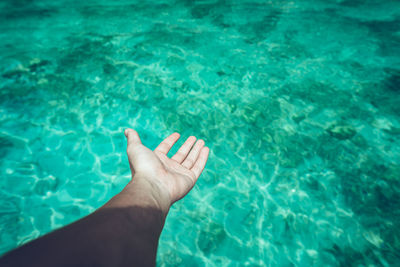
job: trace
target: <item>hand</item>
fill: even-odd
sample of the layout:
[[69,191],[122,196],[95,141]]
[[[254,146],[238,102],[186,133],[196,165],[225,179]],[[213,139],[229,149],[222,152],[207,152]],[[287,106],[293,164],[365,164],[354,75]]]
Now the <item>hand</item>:
[[174,133],[162,141],[154,151],[152,151],[143,145],[137,132],[132,129],[125,129],[125,135],[128,141],[127,152],[132,174],[132,179],[133,183],[137,179],[145,179],[164,193],[168,195],[171,204],[184,197],[193,187],[205,167],[209,153],[209,148],[204,146],[204,141],[199,139],[196,143],[196,137],[190,136],[180,148],[175,155],[170,158],[166,155],[181,136],[177,133]]

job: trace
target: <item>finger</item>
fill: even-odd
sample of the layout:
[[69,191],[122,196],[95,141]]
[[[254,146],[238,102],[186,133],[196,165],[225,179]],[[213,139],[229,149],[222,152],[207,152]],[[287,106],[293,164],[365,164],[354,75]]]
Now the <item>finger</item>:
[[199,177],[204,169],[205,166],[208,159],[209,153],[209,148],[207,147],[203,147],[200,152],[199,156],[191,170],[192,170],[195,175],[196,179]]
[[133,177],[135,173],[132,163],[135,160],[133,159],[134,153],[129,153],[129,151],[134,151],[138,144],[141,144],[141,142],[140,138],[138,134],[135,130],[129,128],[124,131],[125,137],[126,135],[128,145],[127,146],[127,150],[128,154],[129,164],[131,171],[132,177]]
[[173,133],[165,139],[159,144],[155,150],[155,151],[160,152],[164,154],[167,154],[172,147],[177,141],[180,137],[180,134],[178,133]]
[[141,142],[140,138],[138,134],[135,130],[129,128],[125,130],[124,133],[127,139],[128,145],[128,146],[133,145],[141,144]]
[[189,169],[191,169],[196,161],[199,155],[200,151],[204,145],[204,141],[199,139],[193,147],[189,154],[183,162],[182,165],[183,166]]
[[182,163],[189,153],[191,149],[195,143],[196,139],[196,137],[192,136],[191,135],[179,149],[175,155],[170,159],[172,159],[179,163]]

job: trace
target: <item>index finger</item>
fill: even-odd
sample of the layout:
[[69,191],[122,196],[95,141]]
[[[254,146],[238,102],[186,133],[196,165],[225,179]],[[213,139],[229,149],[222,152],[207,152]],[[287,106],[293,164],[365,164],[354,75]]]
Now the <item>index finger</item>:
[[157,147],[154,151],[157,152],[164,153],[162,154],[167,154],[180,137],[180,134],[175,132],[162,141]]

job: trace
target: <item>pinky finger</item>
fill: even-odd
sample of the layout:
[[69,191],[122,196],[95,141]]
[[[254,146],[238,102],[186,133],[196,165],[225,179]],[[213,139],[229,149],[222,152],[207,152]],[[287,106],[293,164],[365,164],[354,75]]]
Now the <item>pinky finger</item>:
[[205,166],[208,159],[209,153],[209,148],[207,147],[203,147],[200,152],[199,156],[196,161],[194,165],[191,169],[195,175],[197,181],[198,178],[201,174]]

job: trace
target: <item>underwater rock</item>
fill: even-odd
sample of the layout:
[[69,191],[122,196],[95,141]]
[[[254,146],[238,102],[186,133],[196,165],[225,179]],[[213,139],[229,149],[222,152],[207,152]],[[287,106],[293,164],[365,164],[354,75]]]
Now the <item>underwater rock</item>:
[[295,115],[292,117],[293,121],[296,121],[294,122],[299,123],[307,117],[303,114],[299,114],[301,115]]
[[216,72],[218,76],[223,76],[227,74],[223,71],[221,70],[217,72]]
[[349,139],[353,137],[357,132],[355,128],[349,125],[331,125],[327,130],[328,133],[332,136],[338,139],[343,140]]
[[7,215],[16,215],[20,213],[21,199],[20,197],[11,196],[0,191],[0,222],[3,222],[3,218]]
[[50,64],[50,61],[46,60],[43,60],[38,58],[34,58],[28,63],[30,63],[29,68],[31,72],[35,72],[39,71],[47,65]]
[[59,183],[59,182],[57,178],[53,176],[48,176],[48,177],[40,179],[36,184],[34,190],[35,193],[39,195],[44,195],[48,192],[52,191],[55,192]]
[[12,142],[5,137],[1,136],[0,137],[0,158],[4,157],[7,154],[8,150],[12,149],[14,145],[13,144]]
[[223,241],[227,236],[223,225],[213,222],[211,222],[205,230],[202,230],[199,236],[198,245],[201,250],[206,254],[213,252],[218,249]]
[[395,127],[391,127],[388,129],[383,129],[383,131],[389,134],[394,135],[399,135],[400,133],[400,128]]
[[14,68],[2,74],[3,77],[6,78],[12,79],[19,78],[24,75],[28,73],[29,71],[30,70],[26,68],[20,64]]
[[385,89],[394,93],[396,93],[400,91],[400,70],[393,68],[385,68],[385,71],[388,76],[384,81],[384,85]]
[[243,119],[248,123],[255,123],[255,120],[256,122],[258,116],[260,116],[261,112],[260,110],[253,108],[250,106],[246,106],[243,110]]
[[17,149],[21,149],[21,150],[25,149],[25,141],[21,138],[16,137],[6,134],[0,134],[0,158],[4,157],[10,152],[14,151],[14,153]]

